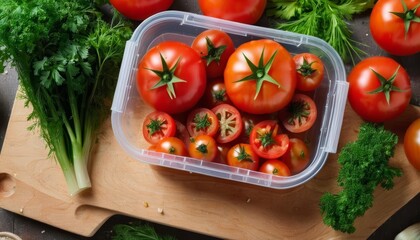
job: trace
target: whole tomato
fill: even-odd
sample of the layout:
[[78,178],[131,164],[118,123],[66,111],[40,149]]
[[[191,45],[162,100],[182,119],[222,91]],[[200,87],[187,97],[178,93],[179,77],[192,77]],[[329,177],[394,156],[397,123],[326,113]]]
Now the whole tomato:
[[387,57],[370,57],[357,64],[351,71],[348,77],[349,86],[348,99],[350,104],[354,111],[366,121],[375,122],[384,122],[392,119],[402,114],[408,105],[412,94],[409,76],[403,67],[394,60]]
[[168,9],[172,4],[174,0],[110,0],[110,2],[114,8],[127,18],[134,20],[143,20],[154,14]]
[[277,159],[268,159],[263,163],[259,169],[259,171],[265,173],[280,176],[286,176],[284,177],[290,176],[292,175],[290,170],[288,166],[284,163],[281,161]]
[[218,153],[217,144],[213,137],[206,135],[198,135],[200,136],[192,137],[188,147],[188,151],[190,156],[191,157],[207,161],[214,161],[216,158]]
[[312,91],[319,87],[324,77],[324,65],[322,60],[317,56],[311,53],[301,53],[294,56],[293,58],[296,64],[297,76],[297,84],[296,89],[303,91]]
[[247,169],[252,170],[258,170],[260,159],[258,155],[254,152],[249,144],[239,143],[230,148],[227,154],[227,163],[228,165]]
[[370,28],[373,38],[380,47],[389,53],[400,56],[411,55],[420,52],[420,9],[418,0],[379,0],[372,10],[370,18]]
[[169,42],[163,42],[150,49],[143,57],[139,63],[137,75],[137,88],[143,100],[157,110],[169,113],[179,113],[184,112],[192,108],[200,99],[204,93],[206,85],[206,74],[204,62],[198,54],[190,47],[180,42],[167,41]]
[[260,19],[264,12],[268,0],[198,0],[199,6],[203,14],[204,15],[238,22],[250,24],[254,24]]
[[416,168],[419,172],[420,170],[420,118],[418,118],[418,119],[412,122],[406,131],[404,138],[404,147],[405,153],[407,158],[414,168]]
[[226,65],[229,57],[234,51],[235,48],[232,40],[228,34],[220,30],[214,29],[209,29],[199,34],[194,40],[191,47],[199,53],[202,58],[206,60],[206,65],[207,77],[212,78],[222,77]]
[[296,72],[295,63],[289,52],[281,45],[273,40],[262,39],[247,42],[239,46],[231,56],[228,61],[224,74],[224,79],[227,93],[230,99],[237,108],[247,113],[258,114],[273,113],[285,107],[291,100],[294,94],[296,85]]
[[304,170],[309,164],[310,160],[310,156],[308,148],[304,141],[298,138],[290,138],[289,143],[289,147],[286,153],[281,158],[284,162],[289,168],[292,174],[296,174]]
[[203,96],[203,102],[204,106],[209,108],[213,108],[218,105],[225,103],[227,104],[231,104],[231,102],[226,92],[226,89],[225,84],[223,79],[213,79],[215,80],[207,81],[207,86],[205,92]]
[[153,145],[148,149],[158,152],[177,155],[182,156],[188,156],[188,151],[183,141],[180,139],[176,137],[166,137],[164,138],[163,138],[154,145]]

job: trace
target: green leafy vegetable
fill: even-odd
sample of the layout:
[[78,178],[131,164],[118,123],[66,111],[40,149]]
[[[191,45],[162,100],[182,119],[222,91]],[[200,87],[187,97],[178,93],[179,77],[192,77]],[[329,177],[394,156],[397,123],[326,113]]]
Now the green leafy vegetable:
[[31,104],[32,112],[27,118],[35,123],[30,129],[37,128],[50,150],[50,154],[54,154],[62,169],[71,195],[75,194],[91,186],[87,168],[89,156],[99,127],[108,114],[109,102],[115,87],[126,40],[131,36],[131,28],[121,20],[116,18],[109,24],[102,19],[102,14],[94,1],[88,0],[69,1],[63,0],[7,0],[0,5],[0,66],[4,67],[9,60],[18,72],[19,81],[27,106]]
[[357,140],[344,146],[339,154],[338,161],[341,165],[337,181],[342,190],[338,194],[326,193],[320,198],[320,206],[324,223],[332,227],[337,230],[347,233],[352,233],[356,230],[353,224],[355,219],[364,214],[366,210],[373,206],[373,193],[377,186],[380,185],[387,190],[391,189],[394,184],[392,178],[403,175],[401,170],[388,165],[389,159],[393,156],[395,147],[398,142],[398,137],[393,133],[385,130],[383,126],[376,125],[372,123],[365,123],[361,125],[359,134]]
[[267,16],[280,19],[274,23],[274,27],[280,29],[310,35],[315,36],[323,39],[335,48],[344,61],[350,61],[355,62],[355,57],[361,58],[361,54],[366,54],[357,46],[359,43],[351,38],[352,33],[347,22],[354,15],[365,11],[373,7],[375,0],[299,0],[295,1],[289,0],[269,0],[267,6]]
[[133,224],[119,224],[115,225],[113,229],[114,233],[112,240],[175,240],[177,239],[171,236],[159,236],[156,232],[154,228],[149,225],[145,224],[135,223]]

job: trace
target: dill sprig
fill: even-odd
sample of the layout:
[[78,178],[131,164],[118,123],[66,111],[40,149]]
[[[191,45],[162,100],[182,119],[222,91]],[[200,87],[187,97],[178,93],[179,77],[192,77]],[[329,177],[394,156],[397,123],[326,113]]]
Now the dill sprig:
[[345,62],[351,61],[354,65],[356,58],[360,58],[367,53],[358,47],[363,44],[352,39],[352,32],[347,21],[351,20],[353,15],[363,12],[373,7],[375,0],[299,0],[295,1],[287,0],[269,0],[267,6],[267,16],[276,18],[278,21],[275,22],[273,27],[284,30],[314,36],[323,39],[331,45],[335,49]]

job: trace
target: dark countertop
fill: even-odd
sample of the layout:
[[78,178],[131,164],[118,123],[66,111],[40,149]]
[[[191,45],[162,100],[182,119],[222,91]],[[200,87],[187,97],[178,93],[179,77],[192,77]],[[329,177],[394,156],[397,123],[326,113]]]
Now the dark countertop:
[[[15,233],[20,236],[25,240],[35,239],[40,240],[64,239],[68,240],[83,239],[110,239],[112,232],[112,227],[116,224],[123,223],[125,224],[141,220],[125,216],[117,215],[110,218],[98,231],[93,237],[89,238],[79,236],[50,226],[45,224],[5,210],[0,209],[0,231],[7,231]],[[375,232],[371,235],[369,239],[393,239],[396,234],[413,223],[420,221],[420,193],[390,218]],[[0,74],[0,151],[3,142],[18,84],[16,73],[9,68],[7,74]],[[369,13],[364,14],[356,17],[351,22],[355,40],[365,44],[361,47],[369,56],[384,55],[388,55],[377,47],[370,35],[369,28]],[[408,72],[412,79],[412,86],[414,95],[411,102],[420,106],[420,69],[418,65],[420,61],[420,54],[417,54],[409,57],[392,57],[398,61]],[[216,239],[211,237],[176,229],[162,225],[150,223],[156,229],[158,233],[175,236],[179,239]],[[196,0],[189,0],[185,1],[175,0],[170,9],[200,13]],[[256,25],[267,26],[267,20],[264,16]],[[347,64],[346,67],[347,73],[351,69],[351,65]]]

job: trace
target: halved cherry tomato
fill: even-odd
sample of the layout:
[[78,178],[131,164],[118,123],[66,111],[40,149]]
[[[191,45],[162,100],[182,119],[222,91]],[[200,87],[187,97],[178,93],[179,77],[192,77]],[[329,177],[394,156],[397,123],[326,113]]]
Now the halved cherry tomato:
[[259,156],[254,152],[249,144],[245,144],[242,143],[234,145],[232,148],[229,149],[227,156],[227,161],[228,165],[252,170],[257,170],[259,165]]
[[188,152],[185,145],[183,141],[176,137],[166,137],[162,139],[157,143],[156,143],[154,147],[152,147],[152,150],[159,152],[177,155],[182,156],[188,156]]
[[295,133],[300,133],[306,131],[311,128],[314,124],[317,117],[317,110],[315,102],[308,96],[303,94],[295,94],[295,95],[290,103],[284,110],[280,112],[280,118],[284,127],[289,131]]
[[265,120],[255,125],[250,135],[250,144],[254,152],[258,155],[263,158],[269,159],[273,159],[281,157],[287,150],[289,145],[289,137],[285,134],[279,134],[279,127],[276,121],[272,120]]
[[243,126],[240,112],[236,108],[231,105],[227,104],[221,104],[212,109],[212,110],[216,115],[219,121],[219,131],[216,140],[219,143],[225,143],[230,142],[234,140],[240,136]]
[[315,55],[311,53],[302,53],[294,56],[293,59],[295,61],[297,73],[297,82],[296,89],[303,91],[312,91],[316,89],[321,83],[324,77],[324,65],[321,59]]
[[219,127],[219,121],[216,115],[212,110],[205,108],[197,108],[190,112],[187,119],[187,129],[190,135],[190,136],[194,137],[200,135],[205,135],[214,136],[218,133]]
[[214,161],[218,153],[217,146],[217,144],[213,137],[206,135],[199,135],[195,137],[192,137],[188,148],[188,151],[191,157],[207,161]]
[[260,172],[266,173],[274,175],[283,176],[291,176],[291,172],[289,168],[286,164],[281,161],[277,159],[268,159],[263,163],[259,169]]
[[223,79],[214,79],[216,80],[208,81],[206,89],[203,98],[203,102],[204,106],[211,108],[224,103],[228,104],[232,104],[226,92],[226,88]]
[[235,48],[232,40],[230,36],[226,33],[220,30],[214,29],[209,29],[199,34],[194,40],[191,46],[196,52],[198,52],[203,59],[206,60],[206,67],[207,77],[211,78],[222,77],[225,68],[229,57],[233,53]]
[[287,151],[282,157],[283,162],[287,165],[292,173],[292,174],[296,174],[304,170],[308,165],[310,160],[310,156],[308,148],[306,144],[301,139],[297,138],[290,138],[289,143],[289,147]]
[[156,144],[160,140],[165,137],[171,137],[175,135],[176,131],[176,127],[175,120],[168,114],[164,112],[159,111],[155,111],[148,114],[143,122],[142,133],[145,140],[152,144]]

